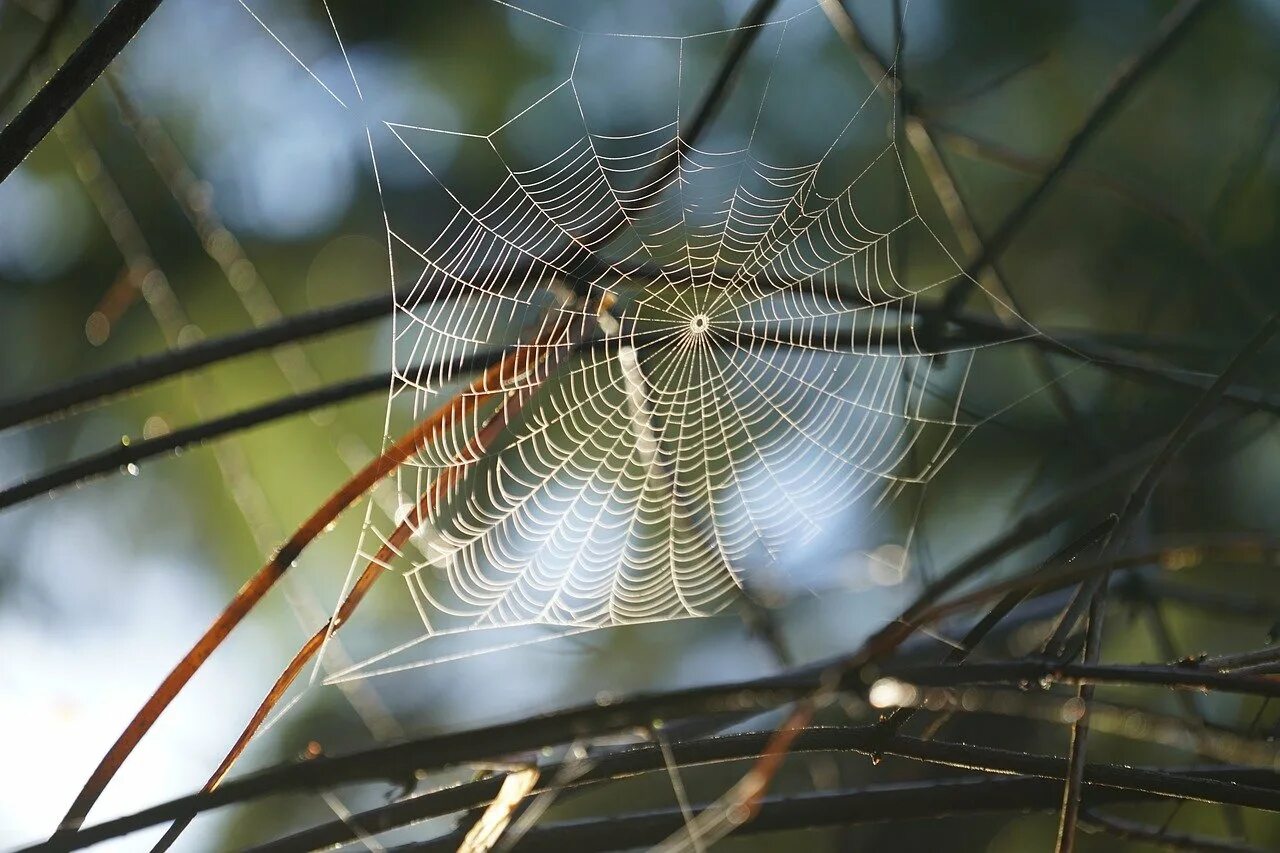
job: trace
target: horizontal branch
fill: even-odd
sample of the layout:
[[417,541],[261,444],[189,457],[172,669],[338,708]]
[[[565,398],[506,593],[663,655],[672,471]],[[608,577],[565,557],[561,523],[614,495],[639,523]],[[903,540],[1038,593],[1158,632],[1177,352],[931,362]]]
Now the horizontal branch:
[[[316,310],[303,312],[259,328],[202,341],[108,368],[36,393],[0,401],[0,430],[48,418],[65,416],[167,378],[280,345],[298,342],[387,317],[397,307],[390,296],[375,296]],[[1142,362],[1131,350],[1082,339],[1076,334],[1065,340],[1027,328],[1012,327],[993,319],[963,313],[951,319],[963,334],[949,339],[948,346],[968,346],[1005,342],[1030,346],[1115,373],[1190,390],[1203,390],[1206,382],[1162,366]],[[1252,410],[1280,414],[1280,401],[1249,387],[1231,388],[1224,399]],[[937,314],[938,307],[916,305],[911,315],[927,318]],[[654,276],[658,273],[645,269],[642,276]],[[898,330],[909,338],[911,328]],[[423,298],[443,297],[440,292]]]
[[[880,725],[853,727],[814,727],[797,735],[791,753],[854,752],[871,757],[887,755],[941,766],[1061,780],[1066,770],[1065,758],[895,735]],[[478,781],[440,789],[318,826],[251,849],[247,853],[299,853],[376,834],[421,820],[486,806],[498,793],[506,774],[497,774]],[[1219,802],[1221,797],[1246,799],[1255,807],[1273,810],[1280,805],[1280,780],[1268,770],[1253,768],[1184,768],[1176,770],[1105,764],[1089,765],[1088,783],[1097,787],[1146,792],[1152,796]],[[556,790],[573,789],[634,774],[666,770],[667,765],[657,744],[647,744],[587,760],[585,773],[575,774],[584,763],[551,764],[540,768],[540,779],[550,781],[536,788],[534,793],[554,788],[556,779],[566,776],[574,780]],[[755,732],[669,744],[674,764],[683,767],[757,758],[766,747],[773,732]]]
[[[211,793],[187,796],[35,846],[29,850],[75,850],[189,814],[285,793],[323,789],[356,782],[385,781],[395,784],[424,772],[632,728],[645,728],[658,716],[667,721],[720,710],[776,706],[797,695],[796,689],[817,684],[826,665],[809,667],[787,675],[715,687],[676,691],[602,707],[597,705],[465,732],[436,736],[352,754],[279,767],[230,781]],[[894,734],[880,726],[809,729],[797,737],[793,751],[844,751],[895,756],[944,766],[1062,779],[1066,769],[1065,759],[979,746],[924,740]],[[1227,767],[1168,769],[1091,764],[1086,781],[1103,787],[1138,788],[1159,795],[1280,811],[1280,776],[1265,768]],[[496,795],[502,778],[494,777],[405,800],[262,848],[273,851],[303,849],[351,839],[352,827],[375,833],[408,822],[485,805]],[[703,764],[756,757],[767,746],[771,731],[671,743],[678,764]],[[662,769],[665,761],[656,745],[650,744],[596,757],[575,785]],[[541,779],[552,780],[566,767],[554,764],[542,768]]]
[[1186,690],[1212,690],[1271,698],[1280,698],[1280,680],[1201,669],[1176,664],[1160,665],[1119,665],[1060,663],[1052,660],[1029,659],[1017,661],[903,666],[884,664],[882,674],[916,685],[934,687],[947,687],[974,684],[1058,683],[1072,685],[1155,686]]
[[[256,328],[157,353],[99,371],[34,394],[0,401],[0,430],[42,419],[66,415],[170,377],[280,345],[298,342],[390,316],[397,306],[391,293],[361,299],[296,314]],[[506,268],[507,280],[523,282],[542,265],[530,261]],[[613,269],[606,261],[586,259],[577,266],[583,275],[602,276]],[[418,305],[430,304],[454,296],[438,288],[418,295]],[[633,275],[646,280],[659,277],[662,273],[652,266],[643,266]]]
[[[1048,779],[967,777],[963,778],[880,784],[847,790],[765,798],[754,818],[732,830],[735,836],[900,821],[933,819],[995,812],[1056,810],[1060,796],[1060,784]],[[534,827],[521,837],[516,848],[523,853],[597,853],[655,845],[686,828],[686,819],[680,808],[667,808],[558,822]],[[391,853],[443,853],[456,851],[467,833],[462,829],[429,840],[388,848]],[[1152,793],[1139,790],[1090,789],[1085,801],[1091,806],[1152,799]],[[709,805],[693,806],[695,814]]]
[[[69,463],[0,490],[0,510],[34,499],[40,495],[118,472],[128,466],[162,454],[218,439],[239,431],[388,388],[393,374],[377,373],[300,394],[290,395],[231,415],[218,418],[153,439],[123,444]],[[41,395],[0,405],[0,427],[58,411],[64,411],[109,396],[108,387],[121,391],[190,369],[291,340],[299,329],[313,329],[313,335],[376,316],[374,300],[368,300],[301,316],[292,321],[230,337],[143,359],[124,369],[106,371]],[[1087,360],[1103,369],[1150,379],[1186,390],[1203,390],[1205,384],[1176,373],[1136,362],[1104,357],[1049,338],[1022,337],[999,322],[969,318],[961,322],[972,334],[966,342],[1031,344],[1070,357]],[[1223,398],[1247,410],[1280,415],[1280,402],[1253,389],[1239,387],[1225,393]],[[719,345],[785,346],[789,343],[783,338],[762,338],[758,333],[745,332],[717,335]],[[843,350],[866,338],[867,330],[834,333],[807,343],[811,346]],[[497,350],[459,362],[454,369],[460,374],[485,367],[503,352]],[[596,339],[592,347],[617,346],[619,339]],[[899,326],[885,334],[910,335],[910,328]],[[648,338],[644,335],[633,335],[632,341],[642,347]]]

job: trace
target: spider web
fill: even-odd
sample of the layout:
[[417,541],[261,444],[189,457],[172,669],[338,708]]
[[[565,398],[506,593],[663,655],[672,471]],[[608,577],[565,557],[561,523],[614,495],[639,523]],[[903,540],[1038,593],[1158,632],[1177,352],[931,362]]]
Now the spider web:
[[[496,352],[523,352],[525,369],[500,376],[501,393],[448,420],[442,437],[416,454],[395,474],[404,518],[425,491],[437,490],[422,524],[394,563],[422,619],[422,634],[330,677],[330,681],[368,676],[601,628],[715,615],[785,572],[797,548],[826,536],[852,543],[912,493],[916,500],[978,421],[962,418],[964,390],[978,347],[940,348],[921,340],[918,311],[963,273],[917,206],[898,145],[889,80],[867,81],[836,39],[816,2],[784,3],[758,27],[738,78],[710,122],[694,129],[700,98],[738,28],[667,34],[593,30],[586,11],[489,0],[529,37],[554,43],[564,71],[496,126],[480,130],[381,117],[364,122],[382,198],[394,295],[394,383],[388,398],[387,438],[443,406],[475,376],[476,364]],[[430,639],[537,627],[550,633],[405,663],[405,653]],[[346,109],[365,101],[356,72],[333,23],[355,98],[338,95],[342,81],[323,80],[269,27],[268,32]],[[390,536],[369,514],[346,586]],[[424,180],[412,203],[397,208],[382,191],[385,176],[412,174]],[[635,108],[621,111],[603,82],[642,79]],[[815,54],[838,54],[839,80],[824,82],[815,70]],[[482,453],[474,442],[497,418],[503,427]]]

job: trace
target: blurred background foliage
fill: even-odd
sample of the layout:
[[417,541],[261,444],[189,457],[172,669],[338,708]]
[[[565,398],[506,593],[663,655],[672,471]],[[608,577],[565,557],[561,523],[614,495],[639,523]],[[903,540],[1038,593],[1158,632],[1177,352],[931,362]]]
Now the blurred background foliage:
[[[230,333],[264,320],[388,291],[382,216],[363,137],[332,121],[332,104],[238,3],[167,0],[114,67],[112,84],[167,134],[200,181],[194,193],[224,224],[201,240],[103,80],[0,188],[0,396],[13,397],[183,342]],[[8,743],[0,777],[0,843],[14,844],[47,834],[96,759],[163,674],[267,553],[381,442],[385,403],[377,394],[310,416],[299,416],[0,513],[0,732]],[[1280,266],[1280,2],[1223,0],[1144,79],[1032,216],[997,265],[1027,316],[1041,328],[1123,347],[1195,374],[1216,374],[1278,301],[1275,275]],[[910,0],[901,71],[984,235],[1030,190],[1121,64],[1149,39],[1170,2]],[[847,593],[819,601],[799,594],[779,610],[779,625],[799,659],[846,649],[891,614],[928,574],[948,567],[1081,474],[1168,432],[1195,397],[1058,358],[1050,359],[1085,428],[1066,420],[1038,385],[970,439],[930,489],[905,578],[869,575],[856,552],[821,556]],[[245,768],[294,759],[314,742],[327,753],[355,749],[382,737],[469,726],[654,686],[730,679],[774,669],[768,648],[732,618],[614,631],[367,682],[365,699],[383,709],[360,716],[335,688],[318,690],[252,747]],[[433,125],[487,130],[515,114],[562,71],[564,55],[506,7],[482,0],[416,3],[336,1],[332,12],[378,109],[428,116]],[[294,582],[236,634],[128,764],[96,817],[134,809],[199,786],[279,668],[338,594],[360,526],[355,510],[302,557]],[[130,437],[150,436],[299,389],[389,368],[389,323],[379,323],[305,343],[305,362],[253,354],[66,419],[0,434],[0,476],[5,484]],[[1234,418],[1197,440],[1167,478],[1141,527],[1147,542],[1196,542],[1227,534],[1262,538],[1275,535],[1280,450],[1269,414]],[[1056,817],[1045,814],[973,817],[724,841],[725,849],[925,849],[1015,851],[1050,848]],[[1271,624],[1169,604],[1154,612],[1135,598],[1112,611],[1106,658],[1145,661],[1261,645]],[[309,795],[201,818],[182,841],[190,849],[228,849],[332,816],[332,802]],[[683,33],[734,25],[748,3],[566,3],[595,29]],[[920,777],[920,766],[840,756],[790,761],[779,788],[787,790]],[[323,5],[309,0],[259,0],[248,5],[320,64],[335,62]],[[9,80],[60,6],[56,0],[14,0],[0,4],[0,81]],[[1062,752],[1066,730],[979,716],[956,718],[942,731],[950,739]],[[407,597],[393,589],[369,602],[348,640],[354,657],[386,647],[418,620]],[[554,816],[672,804],[669,779],[655,773],[564,802]],[[1280,849],[1280,821],[1188,803],[1172,819],[1175,829],[1219,834],[1245,827],[1253,844]],[[1178,577],[1186,586],[1280,600],[1272,569],[1203,563]],[[970,378],[970,405],[989,413],[1026,374],[1024,348]],[[891,54],[892,3],[848,3],[873,45]],[[848,74],[851,92],[868,89],[834,36],[813,50],[813,74]],[[61,28],[50,57],[62,59],[106,6],[81,1]],[[1215,724],[1246,728],[1259,703],[1214,695],[1201,708]],[[1169,760],[1161,748],[1102,738],[1095,754],[1130,763]],[[741,770],[708,766],[685,775],[697,797],[715,797]],[[132,219],[156,265],[128,268],[112,232],[129,233]],[[792,91],[795,125],[764,132],[803,137],[805,112],[830,108],[813,92]],[[948,230],[917,161],[907,157],[913,187],[940,234]],[[616,90],[622,119],[645,80],[595,80]],[[1274,391],[1275,348],[1250,372],[1248,383]],[[460,163],[449,180],[483,193],[493,179]],[[422,176],[389,181],[392,203],[413,204]],[[341,793],[350,809],[382,802],[386,787]],[[1122,850],[1132,843],[1088,834],[1081,850]],[[1159,825],[1171,809],[1164,803],[1125,811]],[[31,78],[3,108],[9,117],[38,82]],[[1097,509],[1115,509],[1117,494],[1098,494]],[[1010,565],[1053,549],[1048,541]],[[422,837],[430,825],[391,838]]]

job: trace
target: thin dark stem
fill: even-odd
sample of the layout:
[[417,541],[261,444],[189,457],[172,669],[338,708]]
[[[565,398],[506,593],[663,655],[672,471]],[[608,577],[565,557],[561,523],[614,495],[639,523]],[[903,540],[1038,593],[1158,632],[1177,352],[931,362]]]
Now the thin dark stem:
[[[1025,599],[1034,591],[1033,587],[1025,586],[1008,591],[981,620],[974,624],[961,640],[959,644],[946,655],[942,663],[950,665],[963,663],[982,640]],[[1072,562],[1087,548],[1096,543],[1110,531],[1115,522],[1115,517],[1109,517],[1061,549],[1045,562],[1045,566]],[[896,732],[917,712],[917,708],[905,706],[889,712],[881,721],[886,729]]]
[[1236,354],[1224,370],[1184,416],[1151,463],[1124,505],[1115,529],[1109,539],[1108,545],[1122,542],[1128,525],[1145,510],[1159,482],[1172,462],[1191,440],[1200,426],[1220,403],[1225,392],[1245,369],[1250,366],[1263,349],[1280,330],[1280,311],[1272,314]]
[[944,317],[959,311],[976,280],[989,265],[1005,251],[1061,177],[1125,102],[1136,87],[1180,41],[1190,31],[1191,25],[1199,15],[1211,6],[1203,0],[1184,0],[1162,20],[1153,38],[1143,49],[1123,63],[1109,84],[1078,127],[1064,143],[1058,154],[1031,192],[1027,194],[1003,220],[984,244],[984,250],[965,267],[965,274],[948,291],[944,300]]
[[285,343],[295,342],[388,316],[393,306],[390,296],[378,296],[304,313],[258,329],[201,341],[91,374],[27,397],[0,402],[0,430],[56,415],[63,415],[172,376]]
[[[1060,179],[1063,183],[1109,195],[1176,232],[1189,248],[1196,252],[1237,299],[1241,307],[1248,311],[1264,310],[1238,269],[1223,253],[1206,227],[1168,204],[1117,176],[1077,166]],[[1031,156],[994,141],[976,136],[971,132],[929,120],[929,130],[948,144],[948,149],[968,158],[996,164],[1007,169],[1035,177],[1043,175],[1050,167],[1050,161]]]
[[103,72],[159,6],[162,0],[118,0],[103,19],[36,95],[0,133],[0,181],[4,180],[27,156]]
[[[1083,807],[1084,779],[1087,739],[1091,727],[1087,710],[1071,727],[1067,777],[1062,793],[1056,849],[1060,853],[1069,853],[1075,849],[1075,841],[1078,830],[1080,812]],[[1100,586],[1089,601],[1088,619],[1084,651],[1084,667],[1096,667],[1099,659],[1103,625],[1107,604],[1107,597]],[[1095,686],[1092,682],[1080,681],[1077,686],[1077,698],[1086,709],[1091,709]],[[1123,520],[1123,515],[1117,525]]]
[[680,130],[692,145],[698,140],[714,118],[729,93],[746,54],[756,39],[767,17],[777,4],[778,0],[757,0],[737,25],[728,50],[718,69],[716,76],[704,94],[688,127]]
[[1108,834],[1121,839],[1141,842],[1161,849],[1173,851],[1193,851],[1197,853],[1265,853],[1262,849],[1246,843],[1190,834],[1170,833],[1163,827],[1156,827],[1103,814],[1095,810],[1088,810],[1080,815],[1080,823],[1101,829]]
[[382,373],[337,383],[312,391],[288,396],[149,439],[120,445],[80,459],[0,490],[0,511],[67,487],[79,485],[122,470],[152,458],[181,450],[284,418],[375,393],[386,393],[395,374]]
[[[1148,465],[1142,477],[1125,502],[1115,526],[1104,545],[1104,555],[1125,541],[1129,527],[1145,510],[1159,482],[1175,459],[1220,402],[1222,394],[1242,371],[1249,366],[1280,329],[1280,312],[1275,312],[1236,354],[1226,368],[1186,414]],[[1074,849],[1075,829],[1081,802],[1082,771],[1088,738],[1088,714],[1073,724],[1070,757],[1072,768],[1065,789],[1057,849],[1059,853],[1071,853]],[[1077,601],[1088,600],[1089,616],[1085,660],[1086,666],[1095,664],[1099,657],[1106,606],[1106,591],[1110,572],[1104,571],[1082,584]],[[1092,696],[1092,687],[1082,683],[1079,696],[1087,705]],[[1264,679],[1248,679],[1279,687],[1280,683]],[[1062,622],[1071,620],[1068,612]]]
[[[301,313],[272,324],[140,358],[131,362],[100,371],[32,395],[0,401],[0,430],[40,420],[61,417],[171,377],[276,346],[288,344],[384,318],[395,308],[390,296],[377,296]],[[1179,388],[1201,390],[1206,386],[1198,379],[1137,358],[1133,352],[1093,341],[1033,334],[1023,335],[1022,330],[991,319],[961,314],[954,322],[964,334],[949,339],[954,346],[1002,341],[1028,346],[1082,361],[1109,372]],[[1233,388],[1223,396],[1227,401],[1251,409],[1280,415],[1280,402],[1249,388]],[[934,312],[919,306],[917,315],[927,318]]]
[[[863,37],[861,28],[847,6],[827,6],[827,14],[837,32],[855,55],[872,85],[876,86],[887,76],[891,75],[896,132],[905,134],[966,255],[978,257],[987,251],[968,204],[962,196],[954,176],[922,115],[918,97],[904,87],[899,66],[902,52],[900,10],[895,2],[895,57],[893,65],[886,67],[879,55]],[[1098,443],[1050,363],[1044,350],[1037,349],[1032,352],[1032,362],[1054,405],[1070,428],[1069,434],[1093,456],[1097,456]],[[994,261],[980,273],[984,290],[990,295],[993,312],[1003,321],[1022,319],[1025,313]],[[931,321],[925,326],[932,331],[924,335],[925,340],[938,339],[938,323]],[[904,174],[903,192],[908,192]]]
[[[219,439],[239,431],[387,388],[391,374],[379,373],[272,401],[237,413],[201,423],[158,438],[118,446],[78,460],[0,490],[0,510],[68,486],[120,472],[128,466],[168,452]],[[186,369],[273,345],[309,329],[340,327],[329,323],[346,323],[356,316],[373,317],[373,299],[295,317],[273,326],[214,341],[205,349],[202,344],[146,358],[133,364],[75,381],[53,392],[73,409],[99,399],[98,388],[115,387],[124,390]],[[1175,387],[1203,390],[1198,382],[1136,362],[1093,362],[1117,371],[1135,373]],[[1280,414],[1280,401],[1274,401],[1251,389],[1239,388],[1223,394],[1224,398],[1246,409]],[[974,340],[992,341],[1011,334],[1003,325],[974,319]],[[54,405],[57,401],[41,402],[38,397],[0,405],[0,412],[19,412],[18,416]],[[1084,357],[1080,350],[1043,339],[1014,337],[1009,343],[1037,344],[1043,341],[1058,351]],[[853,339],[865,338],[865,332],[831,336],[823,345],[847,347]],[[454,368],[463,372],[490,364],[490,355],[481,355]],[[617,341],[600,340],[594,346],[617,345]],[[781,338],[770,343],[785,347],[788,342]],[[192,364],[182,367],[189,351]],[[631,339],[642,345],[646,339],[638,336]]]
[[1280,682],[1274,679],[1204,670],[1176,665],[1124,665],[1081,663],[1061,663],[1044,660],[1028,660],[931,665],[883,663],[883,674],[914,684],[933,687],[948,687],[971,684],[994,684],[1045,683],[1142,686],[1156,686],[1187,690],[1216,690],[1228,693],[1280,698]]

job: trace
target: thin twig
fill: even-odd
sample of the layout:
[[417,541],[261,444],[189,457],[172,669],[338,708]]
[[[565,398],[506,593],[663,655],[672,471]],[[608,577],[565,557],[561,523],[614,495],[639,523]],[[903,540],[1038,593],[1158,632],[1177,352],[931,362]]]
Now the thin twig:
[[948,290],[943,303],[944,317],[959,310],[975,282],[990,263],[1001,255],[1025,225],[1059,179],[1125,102],[1137,86],[1181,40],[1190,30],[1197,17],[1212,6],[1202,0],[1183,0],[1160,23],[1153,37],[1143,49],[1122,63],[1110,82],[1076,129],[1065,141],[1051,164],[1034,187],[1004,218],[985,243],[985,250],[966,266],[964,275]]
[[[942,663],[950,665],[963,663],[982,640],[1036,588],[1027,584],[1012,589],[1003,596],[981,620],[974,624],[957,645],[944,658]],[[1085,550],[1110,532],[1115,522],[1115,516],[1104,520],[1071,542],[1045,561],[1045,566],[1072,562]],[[880,722],[889,731],[896,732],[913,716],[917,709],[910,707],[903,707],[886,714]]]
[[[377,296],[301,313],[260,328],[196,342],[91,374],[34,394],[0,401],[0,430],[27,423],[66,415],[170,377],[275,346],[296,342],[388,316],[395,306],[390,297]],[[1031,346],[1069,358],[1087,361],[1101,370],[1186,389],[1203,390],[1205,385],[1195,378],[1153,362],[1137,353],[1091,340],[1064,337],[1058,334],[1036,335],[992,319],[961,314],[953,322],[968,335],[949,338],[951,345],[998,342]],[[1235,404],[1280,415],[1280,402],[1249,388],[1233,388],[1225,398]],[[926,319],[937,310],[916,305],[915,315]],[[656,270],[639,273],[637,277],[660,276]],[[778,345],[787,345],[786,339],[780,337]],[[829,345],[841,343],[834,338]]]
[[881,663],[882,673],[912,684],[935,687],[947,687],[971,684],[1057,683],[1071,685],[1155,686],[1186,690],[1210,690],[1275,698],[1280,697],[1280,680],[1247,675],[1202,670],[1178,665],[1067,663],[1038,659],[935,665]]
[[[1270,317],[1236,354],[1226,368],[1186,414],[1148,465],[1143,475],[1121,509],[1117,523],[1103,547],[1104,554],[1124,541],[1128,526],[1144,512],[1159,482],[1174,460],[1190,441],[1200,426],[1218,404],[1225,389],[1251,364],[1280,328],[1280,310]],[[1086,713],[1072,726],[1071,758],[1073,770],[1065,786],[1063,806],[1056,853],[1070,853],[1074,848],[1076,822],[1080,808],[1081,776],[1088,736],[1088,718]],[[1103,572],[1083,584],[1080,597],[1089,602],[1089,625],[1086,643],[1086,665],[1098,660],[1106,602],[1105,592],[1110,572]],[[1090,685],[1081,685],[1080,698],[1087,704],[1092,695]]]
[[[0,509],[30,500],[44,493],[125,470],[127,466],[164,453],[218,439],[234,432],[387,388],[394,374],[378,373],[295,395],[287,396],[235,414],[196,424],[163,437],[125,444],[86,457],[0,490]],[[1199,381],[1100,347],[1090,350],[1073,342],[1069,345],[1052,338],[1024,337],[998,323],[975,318],[962,320],[959,324],[973,332],[970,342],[1004,340],[1013,344],[1037,346],[1072,357],[1088,359],[1096,367],[1120,374],[1131,375],[1181,389],[1203,391],[1205,386]],[[1251,388],[1235,387],[1224,393],[1222,399],[1246,410],[1280,415],[1280,401]],[[93,381],[98,378],[127,385],[130,380],[109,371],[67,385],[68,396],[77,398],[73,406],[85,404],[93,397]],[[449,365],[461,374],[490,365],[501,353],[476,355]],[[821,344],[835,348],[847,346],[850,340],[867,337],[865,333],[826,335]],[[179,349],[143,360],[168,372],[172,356],[182,359],[187,350]],[[621,340],[599,339],[592,346],[618,346]],[[30,398],[8,404],[8,410],[25,409]],[[759,346],[774,344],[747,336],[747,343]],[[723,335],[715,345],[730,346],[734,339]],[[211,355],[207,364],[227,356],[228,347],[221,355]],[[632,335],[630,342],[637,345],[644,344],[645,338]],[[776,345],[786,346],[786,339],[779,338]],[[353,309],[361,308],[363,302],[350,304]],[[438,366],[420,369],[424,372],[436,370]],[[242,337],[257,337],[257,330]],[[309,313],[296,319],[311,319]],[[213,343],[231,342],[225,338]]]
[[271,325],[218,338],[207,339],[90,374],[26,397],[0,402],[0,430],[53,416],[62,416],[163,379],[226,360],[286,343],[295,342],[389,316],[392,305],[390,296],[378,296],[300,314]]
[[[877,53],[864,39],[861,28],[846,5],[829,0],[822,6],[837,33],[856,56],[870,83],[878,88],[881,80],[891,77],[893,99],[900,114],[899,122],[965,254],[972,258],[980,257],[988,252],[969,209],[929,127],[922,118],[918,98],[904,87],[898,69],[898,60],[886,67]],[[1097,444],[1092,438],[1090,426],[1082,420],[1073,401],[1060,382],[1044,352],[1033,351],[1033,365],[1064,421],[1071,426],[1070,434],[1086,442],[1090,450],[1096,450]],[[1004,323],[1022,318],[1024,313],[1006,284],[995,260],[977,274],[995,315]],[[900,21],[894,27],[900,31]]]
[[1121,839],[1141,842],[1162,849],[1172,851],[1192,851],[1196,853],[1265,853],[1262,849],[1246,843],[1190,834],[1172,833],[1161,827],[1156,827],[1103,814],[1095,809],[1088,809],[1079,816],[1082,824],[1100,829],[1108,834]]
[[[67,488],[81,485],[101,477],[122,471],[150,459],[189,448],[284,418],[376,393],[385,393],[395,379],[394,373],[381,373],[328,385],[313,391],[291,395],[151,438],[123,443],[107,450],[87,456],[0,490],[0,510]],[[463,363],[459,369],[469,371],[482,368],[496,357],[486,354]]]
[[[1062,183],[1108,194],[1147,216],[1170,227],[1210,266],[1244,309],[1252,311],[1266,310],[1264,306],[1252,293],[1236,265],[1226,258],[1205,226],[1158,198],[1120,177],[1082,167],[1077,167],[1062,175]],[[1052,166],[1050,160],[1027,155],[1004,145],[977,136],[970,132],[932,122],[928,128],[948,143],[948,148],[963,156],[996,164],[1019,173],[1040,177]]]

